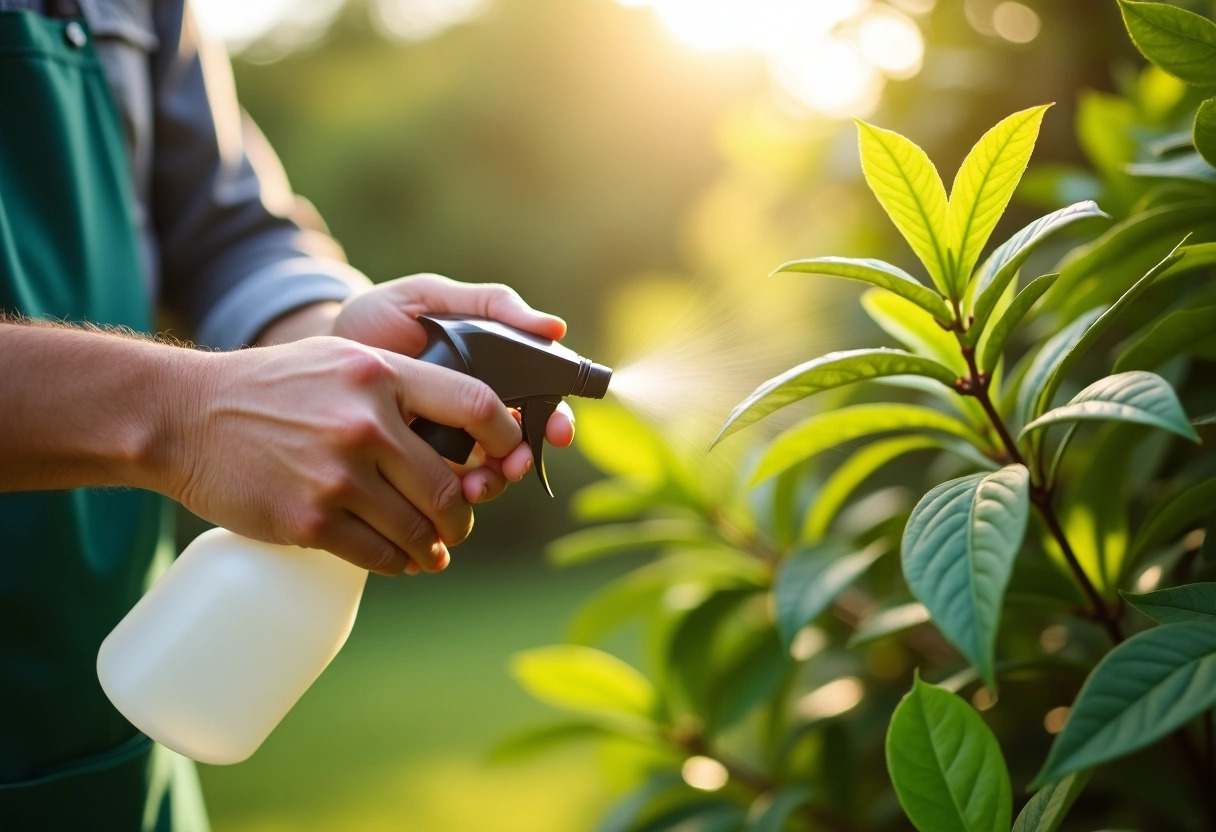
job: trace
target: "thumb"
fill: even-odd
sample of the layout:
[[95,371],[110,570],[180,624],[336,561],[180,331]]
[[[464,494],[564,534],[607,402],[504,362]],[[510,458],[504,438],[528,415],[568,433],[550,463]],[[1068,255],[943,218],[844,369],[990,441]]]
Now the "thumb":
[[468,284],[435,275],[425,275],[414,279],[413,288],[420,305],[435,313],[468,314],[493,319],[537,335],[555,340],[564,336],[567,328],[564,319],[534,309],[523,300],[515,290],[502,284]]

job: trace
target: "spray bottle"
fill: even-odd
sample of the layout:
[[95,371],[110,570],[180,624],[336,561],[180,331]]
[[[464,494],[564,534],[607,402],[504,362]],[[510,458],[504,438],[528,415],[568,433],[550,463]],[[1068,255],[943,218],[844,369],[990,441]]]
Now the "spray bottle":
[[[353,625],[368,572],[320,550],[261,543],[217,527],[197,537],[101,644],[96,665],[102,689],[122,714],[152,739],[192,759],[213,764],[239,763],[253,753],[343,646]],[[541,485],[552,495],[544,468],[543,449],[546,423],[564,395],[603,398],[613,371],[578,355],[560,344],[491,320],[457,316],[419,316],[429,338],[419,358],[484,380],[506,404],[521,410],[523,440],[530,445]],[[410,426],[445,458],[462,464],[467,459],[476,441],[464,431],[418,418]]]

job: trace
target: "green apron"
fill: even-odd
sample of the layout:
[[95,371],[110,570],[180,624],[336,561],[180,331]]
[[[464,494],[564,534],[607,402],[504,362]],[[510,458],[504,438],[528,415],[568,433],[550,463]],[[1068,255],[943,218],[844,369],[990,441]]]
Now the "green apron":
[[[81,490],[0,495],[0,830],[145,830],[191,832],[208,829],[193,765],[144,737],[109,704],[96,679],[95,662],[99,644],[173,555],[169,502],[143,490]],[[152,312],[137,251],[130,175],[115,109],[85,21],[0,11],[0,308],[8,313],[149,330]]]

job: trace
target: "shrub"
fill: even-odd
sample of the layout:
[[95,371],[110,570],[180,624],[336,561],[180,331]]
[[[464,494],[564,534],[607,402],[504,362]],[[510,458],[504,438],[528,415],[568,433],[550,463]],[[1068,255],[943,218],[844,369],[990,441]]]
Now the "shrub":
[[[552,556],[563,565],[639,548],[659,553],[589,599],[572,624],[571,643],[517,655],[514,674],[534,696],[581,716],[512,740],[501,751],[516,754],[575,739],[595,738],[639,784],[602,822],[601,830],[869,829],[1054,830],[1069,824],[1122,823],[1174,829],[1216,829],[1216,765],[1211,712],[1216,700],[1216,545],[1204,533],[1216,519],[1216,461],[1199,442],[1216,421],[1209,371],[1216,344],[1216,297],[1207,270],[1216,260],[1216,100],[1199,102],[1203,87],[1216,85],[1216,24],[1172,6],[1125,1],[1119,4],[1134,42],[1161,70],[1193,85],[1162,106],[1146,107],[1144,84],[1123,99],[1094,97],[1082,106],[1080,131],[1105,178],[1083,180],[1116,215],[1114,224],[1093,199],[1079,201],[1041,217],[980,258],[1028,163],[1046,106],[1014,113],[983,136],[960,166],[949,195],[928,157],[905,137],[859,121],[862,170],[871,189],[922,265],[929,283],[881,260],[822,257],[785,263],[776,273],[827,275],[870,284],[861,305],[902,347],[829,352],[769,380],[732,411],[716,442],[789,405],[820,394],[829,404],[776,436],[748,465],[744,483],[678,453],[657,432],[625,413],[605,407],[582,412],[582,448],[611,478],[579,493],[575,511],[593,526],[554,543]],[[1072,249],[1053,272],[1025,280],[1048,239],[1106,222],[1098,239]],[[630,620],[642,622],[646,674],[594,645]],[[1077,180],[1076,171],[1031,177],[1040,196]],[[1134,141],[1094,144],[1110,123]]]

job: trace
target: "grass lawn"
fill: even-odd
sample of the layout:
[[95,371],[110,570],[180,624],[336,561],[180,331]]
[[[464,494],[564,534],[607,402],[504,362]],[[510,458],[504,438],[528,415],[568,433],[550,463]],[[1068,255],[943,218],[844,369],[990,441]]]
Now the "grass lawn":
[[610,798],[591,749],[579,748],[517,764],[489,765],[484,758],[494,743],[516,729],[543,721],[554,714],[527,697],[507,674],[507,658],[516,650],[561,641],[568,616],[580,600],[615,572],[605,568],[555,572],[533,555],[507,557],[465,546],[444,575],[386,580],[372,575],[353,634],[338,657],[250,761],[231,767],[200,767],[215,832],[263,832],[350,829],[367,830],[571,832],[589,828]]

